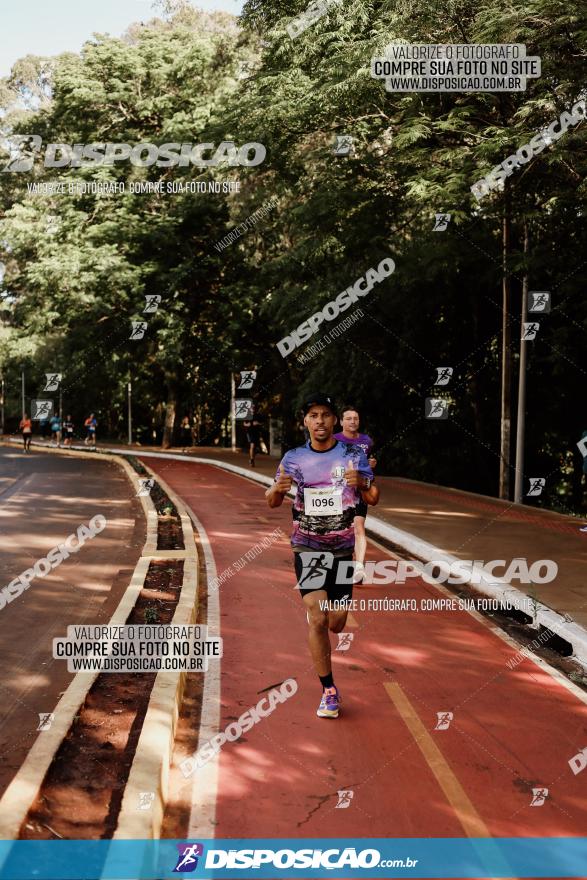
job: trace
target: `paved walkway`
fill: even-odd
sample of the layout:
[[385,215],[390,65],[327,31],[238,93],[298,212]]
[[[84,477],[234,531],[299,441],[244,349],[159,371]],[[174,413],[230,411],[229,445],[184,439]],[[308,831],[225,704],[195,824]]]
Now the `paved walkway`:
[[72,678],[63,661],[52,660],[52,638],[66,633],[67,625],[107,622],[127,586],[144,543],[145,525],[141,506],[128,480],[116,464],[44,453],[36,448],[26,457],[19,448],[0,446],[0,557],[2,561],[0,588],[4,587],[93,517],[101,513],[108,521],[105,529],[43,578],[34,578],[27,590],[0,609],[0,655],[2,674],[0,681],[0,796],[11,780],[38,735],[39,713],[51,713]]
[[[371,511],[374,516],[427,542],[461,559],[510,561],[520,557],[528,560],[528,564],[541,559],[553,560],[558,565],[558,575],[552,583],[529,585],[513,582],[516,588],[561,614],[566,614],[587,630],[587,585],[585,581],[587,558],[587,534],[580,531],[585,521],[539,508],[505,502],[485,496],[401,478],[377,476],[381,494],[380,503]],[[249,470],[248,455],[217,447],[196,447],[187,451],[185,455],[226,461]],[[260,454],[256,461],[256,471],[274,477],[278,459]],[[133,447],[133,451],[162,451],[160,447]],[[174,448],[164,451],[182,456],[182,449]],[[496,569],[495,575],[503,576],[504,567]],[[119,446],[120,450],[128,452],[129,446]]]
[[[296,592],[288,537],[291,520],[289,500],[278,510],[269,510],[262,493],[242,477],[204,464],[145,458],[197,515],[206,530],[218,573],[225,572],[257,542],[279,526],[285,534],[232,576],[225,578],[219,590],[219,633],[225,641],[220,670],[220,731],[257,703],[271,687],[291,677],[297,681],[298,691],[253,727],[221,749],[217,774],[207,765],[181,784],[187,804],[193,804],[188,839],[288,837],[311,838],[414,837],[498,837],[583,835],[585,826],[583,779],[572,772],[569,762],[583,744],[587,697],[557,673],[519,654],[515,645],[494,631],[488,622],[463,610],[426,610],[426,600],[438,599],[438,590],[418,579],[408,585],[365,586],[355,591],[355,599],[411,599],[424,606],[418,611],[353,610],[346,625],[346,651],[333,651],[334,675],[343,697],[342,715],[335,721],[315,717],[321,689],[309,658],[305,610]],[[389,558],[389,554],[370,543],[368,559]],[[351,792],[346,808],[340,808],[340,792]],[[549,789],[543,803],[537,789]]]
[[[534,585],[530,588],[515,581],[516,587],[561,614],[567,614],[587,630],[587,533],[579,532],[585,521],[538,508],[506,502],[476,494],[400,478],[377,476],[382,498],[376,508],[372,508],[373,515],[434,545],[459,558],[484,561],[504,559],[509,562],[518,557],[526,558],[529,564],[540,559],[554,560],[558,566],[558,575],[552,583]],[[197,447],[188,453],[199,457],[222,460],[249,469],[248,456],[218,448],[214,449]],[[278,459],[267,456],[257,456],[255,471],[274,477]],[[503,575],[503,568],[497,568],[496,575]],[[181,454],[181,450],[172,449],[167,451]]]

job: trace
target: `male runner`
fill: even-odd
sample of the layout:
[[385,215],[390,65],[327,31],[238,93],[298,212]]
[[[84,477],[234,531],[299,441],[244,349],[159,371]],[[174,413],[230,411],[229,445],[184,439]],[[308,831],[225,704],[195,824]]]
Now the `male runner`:
[[253,468],[255,465],[255,458],[257,446],[260,446],[261,436],[261,423],[254,416],[253,418],[243,421],[243,425],[246,431],[246,438],[249,449],[249,463]]
[[[359,446],[368,458],[369,466],[374,469],[377,463],[376,459],[370,455],[373,445],[373,441],[370,436],[359,432],[360,419],[358,411],[354,407],[347,406],[342,411],[341,421],[342,431],[333,435],[339,441]],[[367,512],[367,504],[361,500],[357,506],[354,523],[355,533],[355,558],[356,564],[353,579],[354,583],[359,583],[363,581],[365,576],[364,564],[367,543],[365,529],[365,523]]]
[[323,694],[317,713],[320,717],[338,718],[340,699],[332,674],[329,630],[338,634],[345,627],[348,611],[348,602],[352,596],[352,580],[347,574],[349,566],[342,563],[351,563],[355,537],[353,526],[356,505],[361,499],[368,504],[375,505],[379,498],[379,489],[371,483],[373,476],[365,455],[358,447],[339,442],[332,435],[337,418],[333,400],[329,395],[315,393],[307,398],[303,407],[304,423],[310,435],[305,445],[288,451],[280,463],[273,486],[265,492],[270,508],[279,507],[294,481],[298,486],[292,510],[293,520],[291,543],[294,554],[294,566],[309,623],[309,645],[314,666],[322,684]]
[[74,423],[70,414],[63,422],[64,436],[64,446],[71,446],[73,442],[74,438]]
[[89,417],[85,420],[84,425],[86,429],[86,437],[84,441],[85,445],[90,445],[96,448],[96,438],[97,420],[92,412]]

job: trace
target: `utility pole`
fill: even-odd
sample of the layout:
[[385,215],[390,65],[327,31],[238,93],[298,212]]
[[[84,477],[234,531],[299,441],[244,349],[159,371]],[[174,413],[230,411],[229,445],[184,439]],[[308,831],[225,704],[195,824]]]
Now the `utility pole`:
[[129,379],[127,387],[127,407],[128,429],[128,446],[132,445],[132,385]]
[[524,461],[525,426],[526,392],[527,344],[524,336],[524,324],[527,315],[529,282],[528,275],[529,239],[528,224],[524,219],[524,271],[522,283],[522,298],[519,373],[517,419],[516,448],[516,465],[514,499],[515,503],[523,503]]
[[24,418],[25,412],[25,368],[23,363],[21,366],[21,418],[25,419]]
[[63,437],[63,400],[62,385],[60,380],[59,387],[59,430],[57,435],[58,441],[58,445],[60,445]]
[[504,186],[504,198],[502,228],[502,353],[501,376],[501,422],[500,455],[499,498],[509,501],[510,485],[511,395],[511,349],[510,312],[511,284],[508,261],[510,250],[511,226],[509,185],[506,179]]
[[235,379],[234,374],[231,370],[231,411],[230,415],[231,421],[231,448],[234,453],[236,450],[236,429],[235,406]]

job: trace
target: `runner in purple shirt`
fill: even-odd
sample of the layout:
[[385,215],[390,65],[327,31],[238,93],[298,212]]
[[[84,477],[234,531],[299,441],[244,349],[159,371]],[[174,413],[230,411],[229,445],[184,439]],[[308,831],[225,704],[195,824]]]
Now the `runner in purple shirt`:
[[[368,435],[359,432],[360,419],[358,411],[354,407],[348,406],[342,410],[341,417],[342,431],[332,435],[339,441],[359,447],[364,452],[368,459],[369,466],[374,469],[377,463],[376,459],[371,455],[373,440]],[[353,579],[356,584],[364,580],[365,573],[364,566],[366,547],[365,521],[367,513],[367,505],[361,499],[357,505],[354,521],[355,539],[355,571]]]
[[270,508],[279,507],[295,482],[296,494],[293,504],[292,548],[294,552],[294,566],[301,596],[307,611],[310,650],[314,666],[323,687],[322,698],[317,713],[321,717],[339,717],[339,693],[333,681],[329,632],[339,633],[344,629],[353,588],[352,579],[348,576],[355,539],[353,521],[358,503],[376,504],[379,497],[378,487],[372,484],[372,473],[365,454],[358,446],[338,441],[332,436],[337,419],[333,399],[328,395],[316,393],[308,397],[303,408],[305,425],[311,438],[305,445],[288,451],[280,462],[273,486],[265,493]]

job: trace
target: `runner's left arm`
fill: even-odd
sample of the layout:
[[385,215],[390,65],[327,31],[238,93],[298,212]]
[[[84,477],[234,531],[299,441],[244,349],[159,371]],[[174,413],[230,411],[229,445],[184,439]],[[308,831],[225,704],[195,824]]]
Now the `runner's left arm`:
[[369,437],[370,444],[367,455],[368,459],[368,463],[372,470],[374,470],[377,464],[377,459],[374,454],[373,449],[375,444],[371,437]]
[[345,479],[348,485],[357,489],[360,493],[362,500],[369,505],[373,506],[377,504],[379,500],[379,490],[373,481],[373,472],[369,464],[365,453],[361,451],[356,467],[353,465],[351,460],[350,465],[345,472]]

